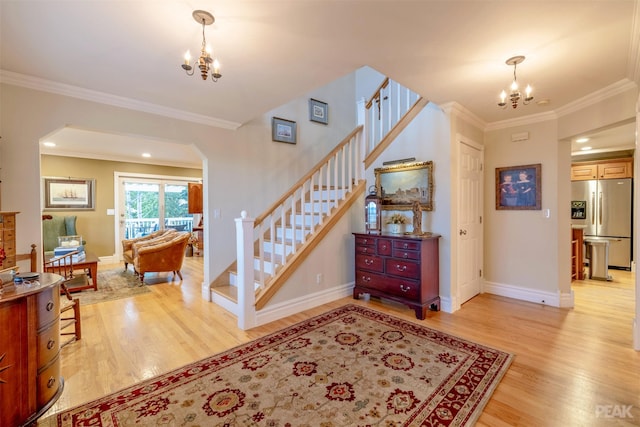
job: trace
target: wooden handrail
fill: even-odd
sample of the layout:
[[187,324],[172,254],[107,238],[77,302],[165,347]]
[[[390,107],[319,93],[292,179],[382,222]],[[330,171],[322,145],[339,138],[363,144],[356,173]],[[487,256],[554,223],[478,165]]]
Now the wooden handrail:
[[[211,287],[227,288],[237,286],[239,296],[232,302],[237,305],[240,326],[252,325],[256,319],[249,315],[252,310],[262,308],[281,287],[332,227],[364,193],[366,185],[364,172],[368,165],[397,135],[428,102],[412,91],[385,77],[365,107],[360,103],[358,114],[361,123],[262,213],[255,218],[237,222],[237,258],[224,273],[214,280]],[[378,118],[374,123],[372,115],[376,113],[370,107],[377,101]],[[229,280],[225,275],[235,277],[235,282]]]
[[371,108],[372,104],[375,99],[379,99],[382,90],[388,86],[390,80],[387,76],[385,79],[380,85],[366,104],[366,109],[367,109]]
[[363,129],[362,125],[357,127],[350,133],[330,152],[324,157],[307,173],[301,178],[286,192],[264,212],[255,219],[255,226],[259,225],[266,218],[287,200],[297,189],[323,167],[327,162],[330,159],[339,151],[359,132]]

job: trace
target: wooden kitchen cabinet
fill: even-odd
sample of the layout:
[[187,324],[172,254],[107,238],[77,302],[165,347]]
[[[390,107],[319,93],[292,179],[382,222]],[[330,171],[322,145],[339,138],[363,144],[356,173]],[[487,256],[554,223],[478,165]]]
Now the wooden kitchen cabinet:
[[612,160],[577,163],[573,164],[571,168],[571,180],[574,181],[598,179],[608,179],[633,178],[633,162],[631,158],[626,159],[616,159]]
[[571,168],[571,180],[573,181],[588,180],[597,179],[598,173],[597,168],[597,164],[574,164]]
[[190,182],[188,185],[188,212],[192,214],[203,214],[203,187],[201,183],[194,183]]
[[633,177],[632,159],[626,159],[624,160],[609,161],[602,163],[598,164],[598,179],[612,179],[629,178]]
[[357,300],[361,294],[368,294],[375,297],[381,297],[404,304],[415,310],[417,319],[425,319],[427,309],[438,311],[440,307],[439,286],[439,235],[428,233],[420,236],[408,235],[354,233],[355,239],[355,285],[352,296]]

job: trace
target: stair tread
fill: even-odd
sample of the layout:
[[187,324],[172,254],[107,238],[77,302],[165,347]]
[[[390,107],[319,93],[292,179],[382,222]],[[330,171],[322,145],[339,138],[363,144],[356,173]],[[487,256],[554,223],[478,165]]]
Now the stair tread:
[[216,293],[236,303],[237,303],[237,287],[235,286],[229,285],[226,285],[222,286],[218,286],[211,288],[211,291]]

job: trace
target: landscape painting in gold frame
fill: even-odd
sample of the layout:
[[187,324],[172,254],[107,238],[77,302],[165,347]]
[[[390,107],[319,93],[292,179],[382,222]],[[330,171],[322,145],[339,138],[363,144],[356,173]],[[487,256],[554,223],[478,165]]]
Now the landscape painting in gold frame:
[[433,162],[429,161],[405,164],[400,164],[387,167],[377,168],[374,171],[377,191],[381,198],[382,210],[411,210],[414,201],[418,200],[423,211],[433,211]]

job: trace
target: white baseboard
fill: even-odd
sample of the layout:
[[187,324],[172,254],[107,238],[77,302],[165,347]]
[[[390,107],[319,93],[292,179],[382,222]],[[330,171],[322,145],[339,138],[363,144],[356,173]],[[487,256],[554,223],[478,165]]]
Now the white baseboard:
[[353,295],[353,291],[354,283],[349,283],[328,289],[284,302],[268,306],[256,313],[256,327],[308,309],[346,297]]
[[[455,305],[453,297],[446,297],[440,296],[440,310],[447,313],[452,313],[455,311],[454,309]],[[459,309],[459,304],[456,310]]]
[[210,302],[212,301],[212,294],[210,286],[203,281],[202,283],[201,281],[201,289],[202,297],[205,301]]
[[632,327],[633,333],[633,346],[634,350],[640,351],[640,327],[638,319],[637,318],[633,320],[633,329]]
[[483,292],[503,296],[520,300],[558,307],[569,308],[574,307],[574,295],[572,290],[570,293],[550,292],[542,291],[535,289],[525,288],[512,285],[490,282],[484,282],[483,287]]

